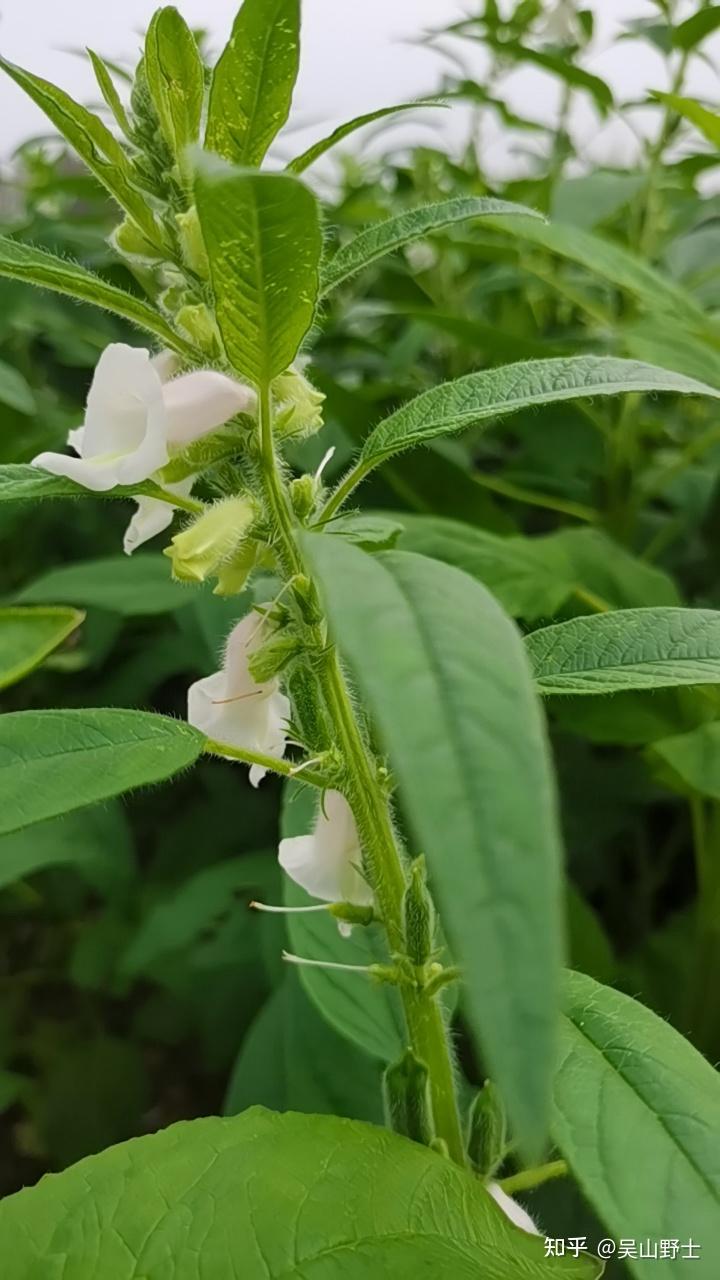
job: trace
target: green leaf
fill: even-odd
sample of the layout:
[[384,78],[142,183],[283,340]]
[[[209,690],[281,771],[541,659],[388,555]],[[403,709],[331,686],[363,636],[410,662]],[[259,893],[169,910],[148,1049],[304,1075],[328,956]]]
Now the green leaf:
[[167,346],[179,352],[192,355],[194,350],[190,344],[176,334],[167,321],[146,302],[105,281],[77,264],[58,257],[43,250],[0,235],[0,276],[8,277],[49,289],[105,309],[124,318],[157,337]]
[[720,116],[702,105],[694,99],[675,94],[655,93],[654,97],[670,106],[680,115],[698,128],[701,132],[714,147],[720,148]]
[[127,884],[133,870],[132,851],[126,819],[118,803],[105,804],[35,824],[31,827],[0,837],[0,889],[51,867],[72,866],[92,886],[109,898],[115,898],[120,888]]
[[192,602],[194,591],[171,579],[168,565],[162,557],[147,554],[131,557],[109,557],[85,561],[50,570],[20,592],[16,599],[23,603],[47,602],[62,604],[68,603],[107,610],[129,617],[153,615],[172,611]]
[[204,736],[183,722],[143,711],[101,710],[53,710],[12,712],[0,717],[0,786],[4,799],[0,820],[0,835],[167,778],[194,763],[203,750]]
[[302,173],[324,154],[345,138],[366,125],[386,117],[412,110],[429,107],[446,108],[446,103],[429,99],[404,103],[380,109],[361,115],[343,123],[327,136],[315,143],[304,152],[289,163],[287,167],[288,171],[297,174]]
[[234,162],[251,167],[259,166],[272,142],[288,117],[299,64],[300,42],[300,0],[245,0],[234,22],[230,39],[213,72],[209,103],[205,147]]
[[[405,1023],[397,991],[387,984],[378,987],[357,973],[304,967],[299,970],[302,985],[315,1006],[339,1033],[374,1059],[386,1065],[400,1056],[406,1046]],[[291,950],[300,956],[344,964],[366,965],[389,962],[382,929],[376,925],[354,928],[349,939],[340,935],[336,920],[327,913],[289,914],[287,924]],[[312,790],[295,783],[286,785],[281,824],[283,838],[307,834],[312,830],[316,814],[317,800]],[[311,906],[314,900],[288,878],[284,877],[285,904],[289,906]]]
[[544,694],[603,694],[632,689],[651,689],[720,683],[720,612],[677,608],[642,608],[580,617],[539,630],[526,637],[526,643],[539,691]]
[[74,609],[45,608],[0,607],[0,689],[6,688],[20,680],[36,667],[82,623],[85,614]]
[[542,216],[523,206],[500,200],[481,197],[458,197],[440,203],[418,208],[369,226],[336,252],[330,260],[323,264],[321,280],[321,296],[325,295],[383,256],[437,231],[469,219],[505,215],[525,215],[542,223]]
[[[554,1083],[554,1137],[585,1194],[613,1238],[693,1240],[702,1248],[695,1274],[711,1277],[720,1205],[720,1180],[716,1137],[720,1127],[720,1080],[715,1070],[676,1030],[634,1000],[574,972],[566,975],[561,1055]],[[674,1280],[685,1268],[683,1262],[659,1259],[648,1262],[626,1259],[629,1272],[640,1279]],[[642,1170],[629,1156],[629,1138]]]
[[367,550],[386,550],[394,546],[403,530],[403,523],[399,520],[371,512],[358,512],[339,515],[322,528],[322,532],[342,537],[348,541]]
[[199,1250],[203,1266],[219,1278],[236,1274],[246,1280],[337,1280],[368,1280],[369,1276],[416,1280],[420,1274],[462,1280],[503,1280],[522,1274],[524,1280],[594,1280],[601,1265],[591,1257],[546,1259],[544,1239],[514,1228],[478,1180],[419,1145],[364,1123],[321,1116],[277,1115],[255,1107],[239,1117],[188,1121],[111,1148],[0,1203],[0,1233],[13,1246],[4,1251],[4,1280],[29,1280],[57,1262],[73,1280],[129,1280],[131,1275],[186,1279],[197,1273]]
[[605,115],[613,108],[614,101],[611,89],[602,79],[579,66],[571,57],[543,50],[536,50],[517,41],[503,41],[499,47],[503,57],[510,57],[520,63],[532,63],[560,79],[573,88],[581,89],[590,94],[601,113]]
[[699,11],[695,13],[675,27],[672,34],[673,45],[677,48],[687,51],[697,48],[706,38],[720,27],[720,6],[713,6],[703,5]]
[[636,392],[669,392],[704,395],[720,399],[720,391],[682,375],[636,361],[594,356],[580,356],[524,362],[471,374],[428,391],[412,400],[382,422],[371,432],[361,451],[357,468],[361,477],[388,458],[408,448],[426,443],[439,436],[455,434],[486,421],[499,418],[528,407],[580,398]]
[[0,403],[9,407],[24,415],[30,415],[34,413],[37,407],[34,393],[30,385],[17,368],[0,359]]
[[227,354],[233,368],[256,385],[266,385],[291,364],[312,321],[316,297],[321,238],[317,204],[309,190],[296,179],[287,175],[241,173],[224,166],[201,171],[196,182],[196,202],[209,259],[218,322]]
[[66,477],[52,475],[30,464],[8,464],[0,467],[0,502],[38,500],[54,498],[95,498],[130,499],[138,496],[159,497],[164,491],[151,481],[131,486],[118,486],[101,494],[96,493]]
[[171,152],[182,165],[184,151],[190,145],[196,143],[199,137],[205,90],[204,68],[194,35],[175,7],[167,6],[155,11],[147,31],[144,56],[144,65],[148,87],[160,124],[164,138]]
[[252,889],[256,892],[267,879],[267,868],[273,864],[269,855],[244,855],[205,868],[189,877],[166,897],[151,907],[122,959],[122,971],[131,978],[151,969],[160,959],[181,953],[192,945],[213,922],[230,912],[241,910],[242,890]]
[[132,132],[131,126],[126,112],[116,88],[109,68],[102,58],[92,50],[88,48],[87,52],[91,62],[101,93],[117,124],[125,136],[129,138]]
[[652,755],[656,755],[675,772],[686,786],[696,793],[720,801],[720,720],[701,725],[689,732],[665,738],[652,744]]
[[146,196],[134,185],[130,163],[121,145],[101,120],[75,101],[59,87],[1,58],[0,67],[21,87],[57,128],[95,176],[121,206],[134,220],[152,244],[164,251],[164,236]]
[[302,541],[319,577],[333,633],[372,712],[419,849],[425,853],[451,951],[465,973],[468,1016],[490,1074],[500,1084],[520,1141],[531,1151],[543,1140],[553,1063],[560,952],[560,845],[553,784],[543,720],[519,634],[484,587],[454,568],[402,551],[369,556],[337,539],[307,534]]
[[381,1066],[337,1034],[304,993],[297,974],[289,971],[280,987],[274,992],[249,1029],[233,1069],[224,1106],[225,1114],[236,1115],[253,1105],[264,1105],[278,1111],[298,1111],[308,1114],[328,1114],[381,1123]]
[[594,172],[571,178],[566,178],[556,185],[552,195],[552,220],[589,230],[613,217],[628,205],[646,186],[647,180],[645,175],[628,172],[614,172],[600,169]]
[[560,223],[547,223],[537,219],[510,219],[492,217],[483,223],[516,239],[529,241],[559,256],[582,265],[592,273],[633,296],[652,312],[666,312],[676,321],[710,331],[717,337],[717,326],[710,321],[691,294],[628,250],[596,233]]

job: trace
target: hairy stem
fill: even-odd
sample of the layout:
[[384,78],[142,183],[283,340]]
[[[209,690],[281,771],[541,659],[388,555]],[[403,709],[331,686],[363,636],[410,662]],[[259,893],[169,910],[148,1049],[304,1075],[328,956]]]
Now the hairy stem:
[[566,1176],[568,1172],[568,1166],[564,1160],[557,1160],[543,1165],[527,1169],[501,1180],[499,1186],[508,1194],[534,1189],[551,1180]]
[[[323,620],[305,626],[308,655],[315,671],[327,717],[346,769],[345,790],[355,819],[377,905],[385,929],[390,954],[405,952],[402,908],[406,882],[405,866],[395,835],[387,792],[374,758],[366,744],[354,712],[349,692],[334,647],[328,643],[326,626]],[[451,1045],[438,998],[419,987],[402,984],[400,989],[407,1025],[409,1042],[417,1057],[427,1065],[436,1135],[446,1142],[451,1159],[465,1165],[465,1151],[455,1090]],[[274,529],[274,547],[279,565],[287,577],[311,578],[295,536],[295,522],[275,456],[271,398],[267,386],[259,394],[259,409],[262,467],[267,502]]]

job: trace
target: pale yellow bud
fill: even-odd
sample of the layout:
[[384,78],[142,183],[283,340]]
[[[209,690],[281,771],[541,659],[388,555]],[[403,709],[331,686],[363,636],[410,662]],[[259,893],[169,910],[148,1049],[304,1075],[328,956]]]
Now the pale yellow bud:
[[190,525],[173,537],[170,546],[164,549],[164,554],[171,559],[173,577],[179,581],[204,582],[208,577],[217,576],[224,565],[240,551],[255,517],[254,503],[247,497],[239,496],[221,500],[209,508]]
[[326,397],[314,387],[303,374],[291,368],[284,373],[275,378],[272,385],[272,390],[275,407],[275,431],[278,436],[291,436],[303,438],[316,432],[323,426],[322,407]]

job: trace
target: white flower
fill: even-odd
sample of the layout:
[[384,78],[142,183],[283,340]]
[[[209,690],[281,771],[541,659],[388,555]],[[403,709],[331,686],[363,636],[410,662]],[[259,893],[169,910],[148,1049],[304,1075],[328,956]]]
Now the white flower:
[[350,806],[342,794],[330,789],[324,795],[312,835],[281,839],[279,850],[279,863],[290,878],[312,896],[327,902],[346,902],[361,906],[371,905],[373,901],[372,891],[358,868],[363,865],[358,833]]
[[[261,684],[255,683],[249,671],[248,660],[267,637],[267,626],[259,612],[252,611],[232,629],[228,640],[222,670],[193,684],[188,691],[188,721],[215,741],[280,759],[285,751],[287,726],[290,716],[290,703],[281,692],[276,678]],[[250,782],[256,787],[268,770],[254,763],[250,770]]]
[[[150,497],[141,497],[136,500],[137,509],[128,526],[123,541],[123,548],[126,554],[130,555],[141,545],[169,527],[172,522],[176,508],[169,503]],[[176,484],[163,486],[166,492],[182,497],[189,497],[196,476],[191,476]]]
[[506,1215],[516,1226],[529,1233],[536,1235],[540,1234],[534,1222],[524,1209],[495,1182],[489,1182],[486,1187],[489,1193]]
[[79,457],[45,452],[34,458],[34,465],[56,475],[67,477],[96,492],[104,492],[118,485],[132,486],[150,478],[167,463],[171,451],[183,449],[194,440],[218,428],[236,414],[250,410],[256,405],[254,391],[213,370],[201,370],[167,380],[170,360],[164,355],[156,362],[148,350],[121,344],[110,344],[100,357],[88,395],[84,425],[70,432],[68,442]]

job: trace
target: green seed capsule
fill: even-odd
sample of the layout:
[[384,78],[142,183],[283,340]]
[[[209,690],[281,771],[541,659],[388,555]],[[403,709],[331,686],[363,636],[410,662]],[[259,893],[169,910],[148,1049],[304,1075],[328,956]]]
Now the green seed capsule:
[[433,1131],[428,1090],[428,1071],[424,1063],[417,1059],[411,1049],[407,1049],[399,1061],[387,1068],[383,1077],[383,1094],[386,1122],[393,1131],[424,1145],[429,1145],[433,1137]]
[[487,1178],[492,1177],[503,1161],[507,1148],[507,1129],[505,1108],[498,1090],[491,1081],[486,1081],[481,1091],[476,1095],[470,1111],[468,1135],[468,1154],[473,1166],[480,1175]]

